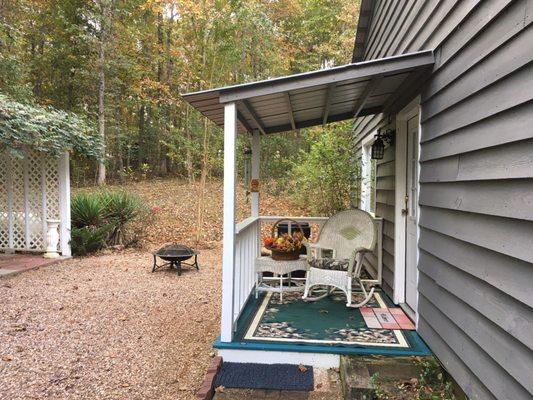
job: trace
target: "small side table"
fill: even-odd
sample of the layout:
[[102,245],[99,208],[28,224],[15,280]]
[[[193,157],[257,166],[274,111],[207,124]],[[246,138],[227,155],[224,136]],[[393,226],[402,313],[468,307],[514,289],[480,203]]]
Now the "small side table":
[[[262,256],[255,259],[254,270],[256,278],[255,285],[255,294],[257,298],[259,292],[269,291],[272,292],[278,292],[280,295],[280,302],[282,302],[283,292],[304,291],[304,285],[301,279],[297,279],[291,278],[291,273],[295,271],[307,271],[309,267],[306,256],[302,255],[298,260],[280,261],[274,260],[270,257],[266,256]],[[270,272],[277,276],[271,278],[267,277],[263,277],[263,272]],[[268,284],[267,282],[277,283],[277,285]],[[287,281],[288,286],[284,286],[285,281]]]

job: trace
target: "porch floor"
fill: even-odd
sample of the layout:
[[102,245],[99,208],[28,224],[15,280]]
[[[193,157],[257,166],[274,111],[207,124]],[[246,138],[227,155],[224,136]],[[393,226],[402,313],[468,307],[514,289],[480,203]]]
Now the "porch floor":
[[[370,354],[396,356],[423,356],[432,354],[416,331],[410,330],[371,329],[367,327],[359,309],[345,307],[345,297],[338,293],[315,302],[304,302],[299,291],[283,294],[283,302],[279,303],[279,295],[275,293],[261,294],[257,300],[252,296],[248,301],[238,322],[234,342],[224,343],[219,340],[214,344],[217,349],[238,349],[340,354],[355,355]],[[381,308],[394,306],[389,297],[379,289],[367,306]],[[361,294],[355,294],[356,299]]]

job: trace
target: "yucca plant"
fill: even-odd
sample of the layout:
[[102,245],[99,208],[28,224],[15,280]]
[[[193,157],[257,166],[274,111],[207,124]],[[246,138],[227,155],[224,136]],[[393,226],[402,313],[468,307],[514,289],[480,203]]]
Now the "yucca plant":
[[127,230],[129,225],[134,221],[138,219],[147,212],[147,208],[139,197],[131,193],[122,190],[114,191],[106,190],[99,193],[103,209],[103,218],[110,227],[109,235],[107,241],[107,245],[117,245],[128,244],[129,239]]
[[122,190],[101,190],[96,192],[81,192],[72,197],[71,203],[72,223],[72,250],[75,255],[84,255],[98,250],[106,246],[123,245],[128,245],[135,241],[136,237],[132,231],[131,226],[133,222],[141,220],[148,210],[138,196]]
[[99,196],[92,193],[80,192],[71,198],[71,214],[72,226],[76,228],[91,227],[101,227],[104,223],[104,209],[102,200]]

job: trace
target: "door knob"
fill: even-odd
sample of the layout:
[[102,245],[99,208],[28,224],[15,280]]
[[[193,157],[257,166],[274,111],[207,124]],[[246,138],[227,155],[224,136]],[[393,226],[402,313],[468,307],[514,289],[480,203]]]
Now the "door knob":
[[408,214],[408,210],[406,209],[402,209],[401,211],[401,215],[403,216],[407,216]]

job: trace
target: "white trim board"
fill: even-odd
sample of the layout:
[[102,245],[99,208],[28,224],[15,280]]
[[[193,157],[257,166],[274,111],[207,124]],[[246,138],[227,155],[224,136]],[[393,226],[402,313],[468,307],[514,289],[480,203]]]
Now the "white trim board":
[[[395,266],[394,277],[393,300],[395,304],[400,304],[405,302],[405,273],[406,269],[405,262],[405,247],[406,243],[405,218],[402,214],[402,210],[405,206],[406,188],[406,161],[407,139],[406,122],[418,113],[420,121],[421,108],[420,105],[421,97],[418,96],[396,115],[395,161],[395,221],[394,246],[395,256],[394,260]],[[418,128],[418,133],[419,141],[422,134],[419,121]],[[420,208],[417,203],[417,218],[419,218],[420,212]],[[415,317],[416,326],[418,327],[418,312]],[[418,227],[417,239],[418,241],[419,233],[419,229]],[[417,248],[417,261],[419,256]],[[418,192],[421,187],[418,184]],[[418,280],[418,268],[417,270],[417,282]],[[419,146],[419,157],[420,155],[420,144]]]
[[374,213],[371,212],[371,205],[370,203],[372,195],[371,189],[372,183],[371,179],[372,169],[371,148],[376,139],[377,130],[373,131],[364,138],[362,142],[361,152],[361,178],[362,176],[361,188],[360,209],[368,212],[374,216]]
[[218,355],[222,357],[225,362],[254,363],[265,364],[286,364],[297,365],[301,364],[308,365],[318,368],[338,368],[340,365],[340,355],[336,354],[318,353],[306,353],[279,351],[250,350],[228,349],[218,349]]

